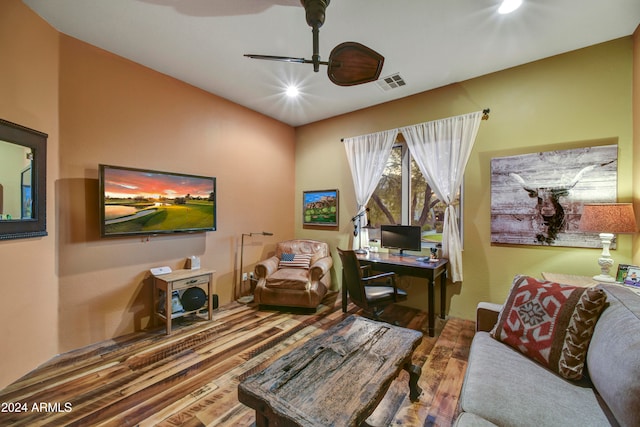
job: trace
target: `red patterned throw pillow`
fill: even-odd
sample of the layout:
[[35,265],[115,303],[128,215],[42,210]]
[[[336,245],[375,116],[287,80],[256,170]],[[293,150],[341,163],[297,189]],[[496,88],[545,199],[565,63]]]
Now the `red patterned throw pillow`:
[[490,333],[492,337],[518,350],[529,357],[568,379],[579,380],[582,376],[588,346],[596,323],[606,303],[606,294],[602,289],[592,287],[588,288],[565,285],[524,276],[516,276],[507,300],[500,313],[496,325]]

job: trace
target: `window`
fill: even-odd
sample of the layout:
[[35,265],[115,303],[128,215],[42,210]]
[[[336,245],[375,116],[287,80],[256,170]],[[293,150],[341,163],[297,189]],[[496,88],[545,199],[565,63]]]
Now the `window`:
[[[367,206],[369,210],[368,218],[373,229],[369,231],[369,239],[380,239],[380,225],[387,224],[420,225],[422,229],[423,237],[423,247],[431,247],[438,243],[442,242],[442,235],[446,205],[438,199],[433,190],[420,171],[418,166],[411,156],[406,144],[402,142],[394,145],[382,177]],[[460,193],[453,204],[459,208]]]

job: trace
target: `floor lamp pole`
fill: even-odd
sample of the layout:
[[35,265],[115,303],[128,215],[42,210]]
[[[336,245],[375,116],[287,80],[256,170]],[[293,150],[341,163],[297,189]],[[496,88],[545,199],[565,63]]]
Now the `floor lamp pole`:
[[[238,284],[237,289],[234,285],[233,294],[233,299],[238,301],[241,297],[241,295],[238,295],[238,288],[242,293],[243,273],[243,265],[244,243],[244,237],[246,236],[250,237],[256,235],[273,236],[273,233],[269,232],[265,232],[261,232],[243,233],[241,237],[241,249],[240,268]],[[250,300],[245,301],[250,303],[253,299],[252,294]]]

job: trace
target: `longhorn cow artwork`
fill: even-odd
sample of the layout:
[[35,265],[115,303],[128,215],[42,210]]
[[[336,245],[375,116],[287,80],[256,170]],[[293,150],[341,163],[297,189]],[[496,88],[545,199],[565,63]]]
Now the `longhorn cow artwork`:
[[617,145],[600,146],[496,158],[491,160],[491,243],[585,247],[598,247],[599,239],[577,230],[584,203],[605,202],[615,202],[617,194]]

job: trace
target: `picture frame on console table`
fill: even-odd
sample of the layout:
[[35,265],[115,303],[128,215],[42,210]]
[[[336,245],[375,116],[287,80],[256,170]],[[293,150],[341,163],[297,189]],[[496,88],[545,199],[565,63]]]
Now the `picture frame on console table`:
[[631,286],[636,288],[640,288],[640,267],[634,266],[628,266],[627,273],[622,283],[626,285]]
[[627,264],[619,264],[618,267],[616,277],[616,282],[619,283],[623,283],[627,275],[629,267],[635,267],[635,266]]
[[339,191],[336,189],[329,190],[303,191],[302,204],[303,226],[334,227],[338,227],[339,223]]

